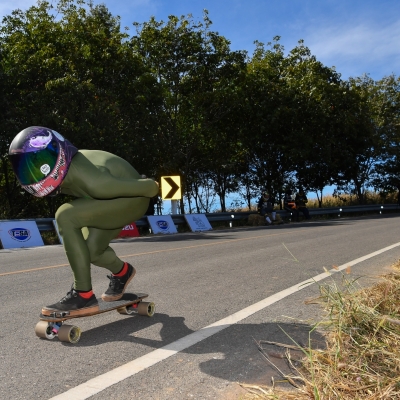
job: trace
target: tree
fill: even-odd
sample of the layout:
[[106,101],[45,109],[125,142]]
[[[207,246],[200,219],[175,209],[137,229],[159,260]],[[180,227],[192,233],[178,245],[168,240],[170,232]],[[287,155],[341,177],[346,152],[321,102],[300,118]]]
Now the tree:
[[243,110],[241,130],[242,141],[246,146],[246,156],[251,179],[258,187],[258,191],[267,190],[276,198],[280,199],[284,186],[293,174],[295,167],[296,155],[300,148],[297,135],[301,128],[298,116],[299,110],[299,101],[290,82],[291,78],[289,71],[297,61],[285,56],[283,46],[279,43],[280,37],[275,37],[273,43],[269,43],[267,50],[261,42],[256,42],[256,49],[248,65],[248,71],[243,88]]
[[[141,58],[132,49],[127,34],[120,31],[119,18],[111,15],[105,6],[95,6],[80,0],[75,1],[60,0],[57,5],[57,19],[49,2],[41,2],[24,12],[17,10],[4,19],[0,30],[1,46],[1,69],[7,82],[5,95],[8,106],[0,127],[5,134],[3,146],[8,146],[14,136],[25,127],[33,125],[47,126],[60,132],[79,148],[94,148],[109,151],[124,157],[139,169],[154,164],[156,136],[158,125],[157,116],[161,106],[161,92],[156,81],[146,68]],[[33,198],[27,194],[21,197],[13,176],[7,174],[6,185],[10,216],[37,215],[49,215],[57,204],[50,203],[44,208],[45,202]]]
[[296,108],[296,121],[293,125],[294,130],[293,135],[296,151],[292,158],[296,177],[297,185],[317,193],[320,208],[322,205],[322,193],[325,186],[331,184],[335,171],[334,159],[336,149],[337,135],[339,127],[335,120],[334,110],[337,102],[342,93],[340,75],[333,69],[325,66],[312,55],[309,49],[304,45],[303,41],[299,41],[298,46],[291,50],[287,58],[287,65],[285,71],[285,78]]
[[371,100],[372,90],[374,83],[367,75],[359,78],[350,78],[349,81],[343,83],[345,89],[342,97],[342,101],[338,106],[342,129],[337,135],[340,152],[337,156],[339,159],[336,164],[339,172],[335,181],[337,185],[338,193],[342,191],[355,194],[359,203],[364,204],[366,200],[365,195],[367,189],[372,186],[373,171],[380,159],[382,154],[381,141],[379,135],[377,122],[374,116]]
[[[209,165],[210,159],[214,162],[216,154],[221,155],[221,140],[225,147],[228,142],[220,139],[223,133],[220,129],[222,120],[226,120],[231,111],[230,107],[225,107],[225,102],[218,103],[229,91],[228,87],[244,67],[244,54],[240,52],[230,52],[228,40],[214,32],[210,31],[211,22],[205,10],[202,22],[195,22],[191,16],[185,17],[169,16],[167,23],[163,21],[157,22],[153,17],[148,23],[136,24],[137,34],[131,40],[133,49],[140,54],[162,88],[164,100],[163,104],[164,118],[160,123],[162,127],[159,132],[158,143],[159,162],[157,167],[161,173],[181,175],[186,196],[190,196],[190,188],[196,180],[196,174],[206,172],[216,174],[220,177],[214,168],[216,164]],[[218,176],[215,180],[218,193],[222,199],[229,189],[224,186],[224,179],[218,181]],[[220,201],[224,209],[224,200]],[[181,201],[182,213],[184,205]]]
[[373,182],[375,189],[381,191],[383,195],[400,189],[400,92],[400,78],[394,75],[390,75],[376,82],[371,88],[370,102],[374,113],[374,118],[377,128],[377,133],[381,141],[382,149],[382,156],[379,162],[375,164]]

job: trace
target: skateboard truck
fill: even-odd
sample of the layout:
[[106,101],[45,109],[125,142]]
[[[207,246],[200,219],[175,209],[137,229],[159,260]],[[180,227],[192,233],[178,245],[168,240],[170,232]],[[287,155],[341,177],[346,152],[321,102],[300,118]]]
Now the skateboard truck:
[[62,318],[70,315],[70,312],[68,311],[64,312],[54,312],[49,315],[50,317],[55,318]]

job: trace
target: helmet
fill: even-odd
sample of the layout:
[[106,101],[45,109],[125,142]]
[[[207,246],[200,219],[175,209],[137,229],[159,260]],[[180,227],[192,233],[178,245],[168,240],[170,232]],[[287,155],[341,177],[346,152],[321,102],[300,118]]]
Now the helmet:
[[17,178],[23,188],[31,194],[37,197],[43,197],[48,195],[57,189],[61,184],[66,175],[73,156],[78,152],[78,149],[56,131],[44,127],[34,126],[22,130],[13,140],[9,149],[9,158]]

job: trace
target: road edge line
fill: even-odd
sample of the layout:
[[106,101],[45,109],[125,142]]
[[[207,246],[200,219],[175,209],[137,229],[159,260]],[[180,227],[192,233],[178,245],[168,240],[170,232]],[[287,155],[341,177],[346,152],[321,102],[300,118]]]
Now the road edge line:
[[132,376],[172,356],[205,339],[206,339],[236,323],[273,304],[280,300],[330,276],[347,268],[397,247],[400,246],[400,242],[358,258],[328,271],[315,276],[281,291],[235,313],[173,342],[103,374],[89,380],[79,385],[51,398],[50,400],[85,400],[115,384]]

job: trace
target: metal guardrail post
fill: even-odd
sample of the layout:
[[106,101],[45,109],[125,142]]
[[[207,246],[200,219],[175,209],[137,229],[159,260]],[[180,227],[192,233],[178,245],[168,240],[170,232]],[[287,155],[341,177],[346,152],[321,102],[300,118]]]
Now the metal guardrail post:
[[[396,204],[380,204],[378,205],[350,206],[344,207],[316,208],[309,208],[310,216],[317,215],[336,215],[340,216],[344,214],[378,211],[380,215],[386,210],[396,210],[400,211],[400,206]],[[205,214],[210,223],[213,222],[229,222],[231,227],[233,221],[242,220],[247,218],[252,214],[257,214],[255,211],[253,212],[235,212],[207,213]],[[17,221],[36,221],[39,231],[49,231],[54,230],[53,222],[53,218],[38,218],[36,219],[22,219]],[[177,225],[187,224],[183,214],[176,214],[172,216],[173,222]],[[146,216],[134,222],[139,227],[149,227]],[[288,215],[286,210],[277,210],[276,212],[282,216]],[[11,220],[0,220],[0,222],[13,221]]]

